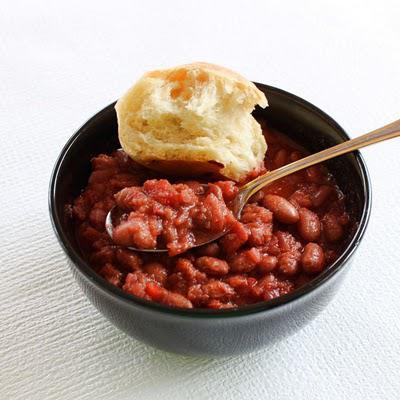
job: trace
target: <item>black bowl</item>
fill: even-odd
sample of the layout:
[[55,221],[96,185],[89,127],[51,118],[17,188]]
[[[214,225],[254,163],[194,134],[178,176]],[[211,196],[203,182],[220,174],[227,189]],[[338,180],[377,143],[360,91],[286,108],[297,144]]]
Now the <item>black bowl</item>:
[[[73,273],[78,283],[91,302],[115,325],[133,337],[156,347],[173,352],[192,355],[230,355],[250,352],[278,341],[297,331],[316,316],[329,303],[342,281],[365,231],[369,218],[371,202],[371,188],[367,170],[361,155],[357,152],[331,160],[328,165],[346,196],[348,209],[357,222],[357,227],[342,255],[328,268],[312,281],[292,293],[270,301],[247,306],[234,310],[176,309],[127,294],[107,282],[93,271],[83,257],[77,244],[72,223],[65,215],[64,207],[74,199],[86,185],[90,170],[90,159],[100,153],[107,153],[119,147],[116,116],[113,103],[95,115],[76,132],[65,146],[57,160],[51,177],[49,197],[50,214],[53,226],[60,243],[69,258]],[[299,97],[279,89],[261,84],[256,85],[267,94],[270,106],[266,110],[256,109],[254,113],[256,118],[266,118],[269,124],[305,146],[310,151],[315,152],[349,139],[343,129],[331,118],[319,109]]]

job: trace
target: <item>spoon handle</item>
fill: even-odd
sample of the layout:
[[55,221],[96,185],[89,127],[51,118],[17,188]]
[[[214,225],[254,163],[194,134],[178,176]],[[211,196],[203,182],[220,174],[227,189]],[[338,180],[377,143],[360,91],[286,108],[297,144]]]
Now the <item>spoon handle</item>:
[[249,198],[263,187],[271,182],[284,177],[295,172],[316,164],[353,151],[379,142],[393,138],[400,135],[400,119],[380,128],[363,135],[339,144],[286,165],[280,168],[262,175],[242,186],[241,191],[246,192],[246,198]]

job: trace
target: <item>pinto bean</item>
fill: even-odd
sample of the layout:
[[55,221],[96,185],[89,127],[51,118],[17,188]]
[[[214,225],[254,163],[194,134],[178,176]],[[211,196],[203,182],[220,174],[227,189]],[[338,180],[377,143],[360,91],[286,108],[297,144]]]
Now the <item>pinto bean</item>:
[[142,269],[141,268],[143,263],[139,255],[129,250],[121,248],[118,248],[115,253],[117,260],[123,268],[124,268],[131,272],[137,271]]
[[336,242],[340,240],[343,236],[344,235],[344,231],[343,227],[335,216],[330,214],[327,214],[323,219],[323,229],[325,236],[326,240],[330,242]]
[[299,260],[301,256],[299,252],[295,251],[297,252],[286,252],[279,256],[278,261],[278,265],[279,271],[283,274],[287,276],[291,276],[296,274],[299,270]]
[[323,175],[322,171],[321,166],[317,165],[313,165],[313,166],[307,168],[305,171],[306,180],[311,183],[322,183]]
[[198,248],[197,253],[197,255],[201,257],[202,256],[217,257],[220,251],[219,245],[216,243],[211,243],[206,245],[205,245]]
[[196,259],[196,267],[200,270],[208,274],[213,275],[219,276],[226,275],[229,271],[229,266],[227,262],[223,260],[213,257],[208,256],[204,256]]
[[312,202],[314,207],[319,207],[327,201],[331,194],[332,194],[333,190],[332,186],[326,185],[321,185],[314,194]]
[[143,267],[143,271],[148,274],[148,276],[153,278],[156,281],[163,285],[166,283],[168,273],[166,268],[161,263],[157,262],[152,262],[145,264]]
[[263,200],[263,205],[269,209],[273,213],[275,218],[279,221],[283,223],[290,224],[296,223],[299,219],[299,214],[295,206],[289,202],[289,201],[282,197],[277,195],[267,194]]
[[278,263],[278,261],[277,257],[270,255],[263,255],[260,262],[259,263],[258,267],[258,271],[263,274],[269,273],[275,269]]
[[113,265],[109,263],[107,263],[99,270],[99,274],[104,278],[110,283],[116,286],[121,286],[122,282],[122,278],[123,274]]
[[297,224],[297,229],[302,238],[308,241],[316,241],[320,237],[321,231],[321,224],[318,215],[311,211],[306,208],[301,208],[299,211],[299,220]]
[[231,270],[236,273],[246,273],[252,271],[257,265],[261,259],[261,254],[257,248],[254,247],[248,250],[245,250],[236,255],[230,263]]
[[184,296],[178,293],[172,292],[160,286],[154,282],[147,282],[145,289],[146,294],[150,297],[150,299],[170,306],[182,308],[193,308],[192,302]]
[[305,272],[310,273],[317,273],[322,271],[325,265],[325,257],[323,249],[318,244],[310,242],[305,247],[303,253],[301,257],[301,264]]

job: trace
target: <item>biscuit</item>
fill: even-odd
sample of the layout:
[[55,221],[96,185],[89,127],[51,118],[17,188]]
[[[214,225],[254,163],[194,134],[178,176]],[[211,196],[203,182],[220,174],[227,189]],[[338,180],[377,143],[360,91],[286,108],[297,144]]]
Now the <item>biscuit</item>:
[[200,62],[167,69],[148,72],[124,95],[118,101],[115,107],[117,112],[119,137],[122,148],[135,161],[152,169],[180,176],[197,176],[203,174],[219,175],[240,182],[252,171],[259,168],[263,161],[267,147],[260,125],[251,114],[256,104],[266,108],[268,104],[265,95],[251,82],[234,72],[219,66]]

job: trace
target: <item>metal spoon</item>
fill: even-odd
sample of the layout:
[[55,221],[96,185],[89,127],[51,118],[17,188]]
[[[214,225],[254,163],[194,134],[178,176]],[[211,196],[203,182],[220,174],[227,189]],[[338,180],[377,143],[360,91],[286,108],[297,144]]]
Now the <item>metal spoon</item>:
[[[400,120],[396,121],[359,137],[344,142],[286,165],[278,169],[266,173],[240,187],[238,194],[231,203],[230,207],[235,217],[239,218],[244,205],[247,203],[251,196],[267,185],[275,181],[288,175],[311,166],[336,157],[353,151],[370,145],[396,137],[400,135]],[[113,222],[117,214],[121,213],[118,207],[113,207],[107,215],[105,224],[106,230],[110,237],[113,238]],[[199,247],[214,241],[225,235],[229,231],[227,230],[201,240],[192,247]],[[128,247],[129,249],[144,252],[167,252],[167,248],[147,249]]]

